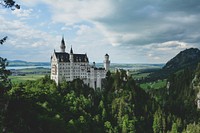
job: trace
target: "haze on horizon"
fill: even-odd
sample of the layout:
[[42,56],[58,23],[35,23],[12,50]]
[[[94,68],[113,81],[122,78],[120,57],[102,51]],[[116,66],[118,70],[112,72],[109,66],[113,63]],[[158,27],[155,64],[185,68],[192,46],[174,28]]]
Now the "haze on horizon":
[[60,0],[56,1],[52,0],[15,0],[21,7],[21,9],[12,11],[11,10],[0,7],[0,39],[8,35],[8,39],[5,44],[0,47],[0,56],[8,59],[9,60],[18,60],[46,62],[50,61],[50,57],[54,50],[59,51],[60,44],[63,34],[64,36],[67,47],[66,51],[69,51],[71,44],[75,53],[87,53],[90,62],[102,62],[106,52],[110,55],[110,59],[112,63],[164,63],[173,57],[182,50],[193,47],[200,48],[199,42],[200,40],[200,0],[195,0],[191,1],[187,0],[169,0],[165,1],[161,0],[125,0],[65,0],[67,1]]

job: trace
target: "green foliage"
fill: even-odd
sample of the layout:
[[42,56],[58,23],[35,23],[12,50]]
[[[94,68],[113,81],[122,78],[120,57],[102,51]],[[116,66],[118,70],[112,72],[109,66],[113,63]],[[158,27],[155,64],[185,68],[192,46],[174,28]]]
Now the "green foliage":
[[9,78],[13,84],[19,83],[22,82],[26,82],[28,80],[36,80],[41,78],[45,76],[43,75],[41,75],[37,74],[39,75],[35,74],[27,74],[29,75],[21,76],[9,76]]
[[200,124],[199,123],[197,124],[193,123],[195,124],[188,124],[186,130],[182,133],[199,133],[200,131]]
[[106,133],[112,133],[113,131],[113,129],[111,123],[108,121],[107,120],[104,124],[105,130]]
[[194,114],[195,114],[196,110],[196,107],[194,103],[196,95],[194,89],[190,86],[193,78],[193,72],[188,69],[186,69],[184,70],[179,72],[179,73],[171,75],[168,80],[170,84],[169,90],[169,94],[170,95],[166,96],[165,102],[166,100],[165,109],[180,117],[184,119],[188,119],[193,118],[189,115]]
[[11,88],[11,83],[9,79],[8,78],[9,75],[11,74],[9,70],[6,70],[6,66],[8,65],[7,59],[3,59],[5,58],[0,57],[0,126],[1,124],[0,129],[2,132],[6,132],[6,127],[4,123],[5,121],[5,114],[7,110],[9,102],[9,98],[7,94],[7,93]]
[[5,59],[1,57],[0,58],[0,96],[2,97],[11,87],[11,83],[9,79],[8,80],[8,76],[12,73],[8,70],[6,70],[6,66],[8,65],[7,59]]
[[158,80],[154,82],[146,83],[144,83],[140,84],[140,87],[146,90],[153,89],[161,89],[165,87],[166,87],[166,79],[162,79],[164,80]]
[[161,110],[159,107],[158,109],[155,113],[154,115],[153,128],[154,133],[166,132],[166,124],[165,115]]
[[148,132],[153,132],[157,133],[164,132],[182,132],[183,130],[188,131],[192,130],[191,126],[194,126],[194,131],[198,131],[197,125],[188,124],[195,121],[198,122],[199,111],[195,109],[195,105],[191,104],[195,100],[194,91],[189,86],[193,76],[193,73],[188,70],[181,71],[170,77],[169,78],[170,85],[169,90],[164,88],[153,92],[148,91],[146,92],[137,86],[133,78],[126,75],[125,71],[121,70],[116,73],[112,73],[108,72],[106,78],[103,82],[103,86],[102,90],[95,90],[84,84],[82,80],[78,79],[71,82],[64,81],[57,86],[47,75],[44,77],[34,81],[28,81],[21,83],[13,84],[12,89],[7,93],[10,98],[6,113],[3,115],[5,119],[4,123],[8,130],[8,132],[36,132],[40,133],[45,132],[95,132],[100,133],[104,132],[111,133],[116,133],[120,132],[125,133]]
[[176,123],[173,123],[171,132],[174,133],[178,133],[178,128]]

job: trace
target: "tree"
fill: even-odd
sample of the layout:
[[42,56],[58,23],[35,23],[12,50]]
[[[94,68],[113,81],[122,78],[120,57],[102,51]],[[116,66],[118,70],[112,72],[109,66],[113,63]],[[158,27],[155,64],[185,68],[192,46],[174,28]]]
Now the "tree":
[[7,37],[7,36],[3,38],[0,40],[0,43],[1,45],[6,41]]
[[4,115],[7,109],[9,102],[7,96],[5,95],[10,88],[11,90],[11,84],[9,78],[8,80],[8,75],[10,75],[10,71],[8,70],[6,70],[6,66],[8,65],[7,61],[8,60],[0,57],[0,110],[1,108],[0,113],[0,125],[2,125],[2,127],[1,126],[0,128],[2,128],[2,129],[3,131],[1,132],[5,132],[6,131],[6,127],[3,127],[3,125]]
[[15,10],[15,8],[18,9],[20,9],[20,5],[16,4],[15,1],[11,0],[4,0],[0,2],[1,5],[6,8],[10,8],[11,10]]
[[6,66],[8,65],[7,59],[5,59],[1,57],[0,58],[0,94],[1,98],[11,87],[10,80],[9,81],[8,76],[12,73],[8,70],[6,70]]
[[162,120],[163,122],[162,117],[162,112],[160,108],[158,108],[158,109],[155,113],[154,115],[153,128],[154,133],[158,133],[162,132]]
[[176,123],[173,123],[171,131],[173,133],[178,133],[178,130],[177,132],[178,128]]
[[107,120],[104,124],[104,126],[106,133],[112,133],[113,131],[112,132],[113,129],[111,123],[108,121]]
[[194,123],[192,124],[188,124],[186,130],[185,129],[184,133],[199,133],[200,131],[200,123],[196,124]]
[[[2,133],[7,132],[6,130],[7,130],[5,125],[3,125],[4,117],[6,115],[4,115],[8,107],[9,101],[6,95],[5,95],[10,88],[11,90],[11,83],[9,79],[8,80],[8,75],[10,75],[11,74],[9,70],[6,70],[6,66],[8,65],[7,59],[5,58],[0,57],[0,110],[1,108],[0,113],[0,131],[2,128]],[[16,4],[15,1],[11,0],[2,0],[4,1],[0,1],[0,5],[1,5],[6,8],[10,8],[11,10],[20,9],[20,5]],[[7,40],[7,36],[3,37],[5,38],[0,39],[0,43],[1,45]]]

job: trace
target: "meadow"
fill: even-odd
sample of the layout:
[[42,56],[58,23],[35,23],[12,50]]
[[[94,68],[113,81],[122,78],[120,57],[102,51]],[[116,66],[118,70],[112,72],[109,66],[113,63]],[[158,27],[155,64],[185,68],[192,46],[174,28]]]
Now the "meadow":
[[41,78],[45,76],[46,75],[40,74],[28,74],[24,76],[9,76],[9,79],[11,79],[11,82],[14,83],[18,83],[22,82],[22,83],[28,80],[36,80]]

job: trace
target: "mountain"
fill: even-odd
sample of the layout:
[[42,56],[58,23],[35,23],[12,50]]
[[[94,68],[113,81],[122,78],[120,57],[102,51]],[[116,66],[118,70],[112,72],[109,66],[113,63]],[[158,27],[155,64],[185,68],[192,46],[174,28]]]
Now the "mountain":
[[150,76],[149,80],[166,79],[169,75],[181,70],[188,68],[191,70],[195,70],[198,64],[199,62],[200,64],[200,50],[197,48],[190,48],[185,50],[184,50],[179,53],[173,58],[166,63],[163,67],[163,68],[158,71],[157,71],[154,73],[150,74]]
[[187,49],[183,51],[182,51],[169,61],[166,64],[163,68],[163,70],[167,70],[172,71],[180,70],[180,69],[188,67],[191,68],[196,68],[197,65],[200,61],[200,50],[196,48],[189,48],[191,49]]

